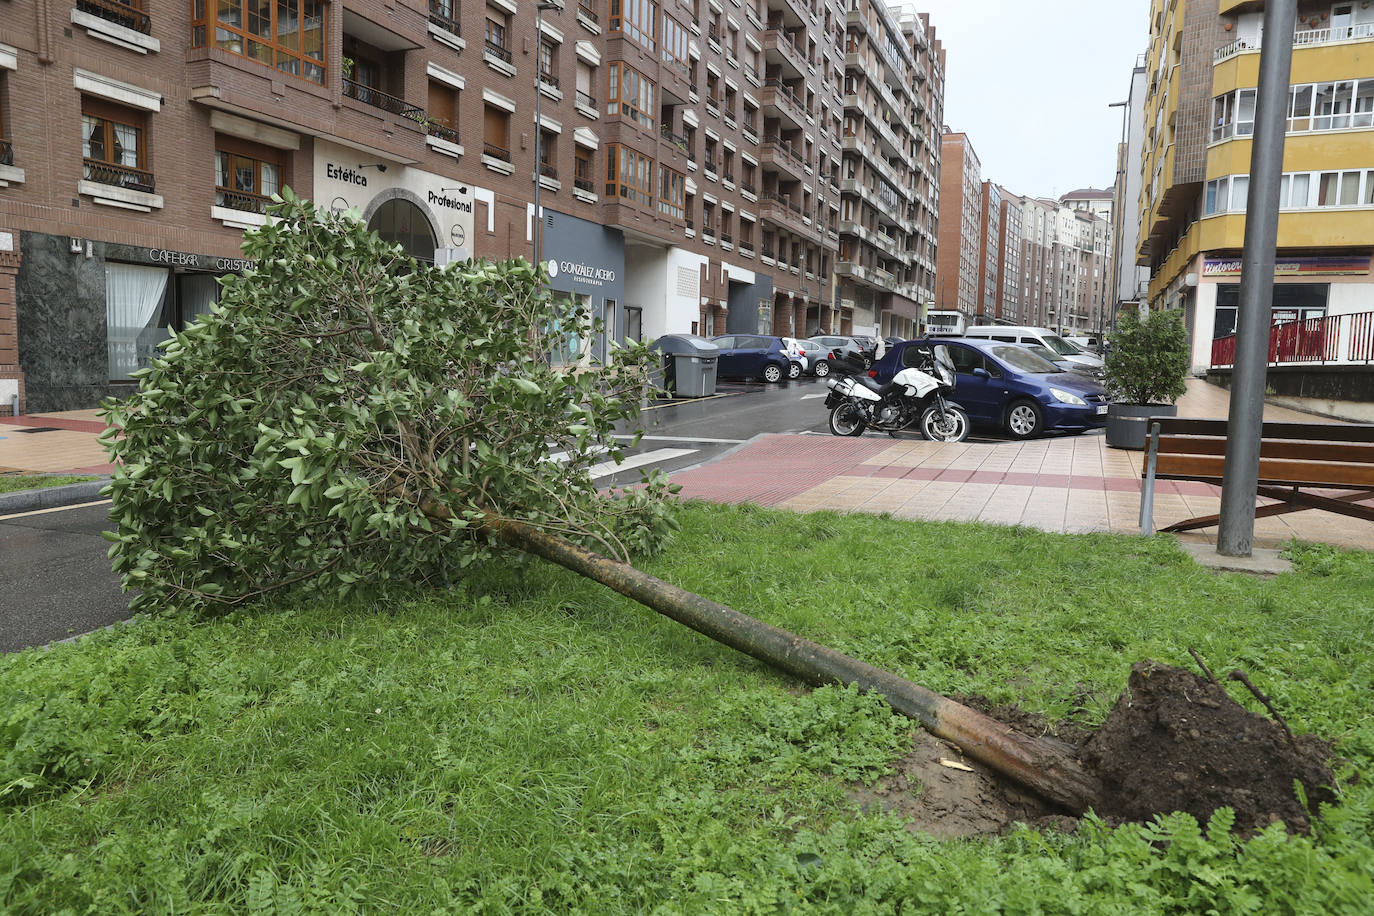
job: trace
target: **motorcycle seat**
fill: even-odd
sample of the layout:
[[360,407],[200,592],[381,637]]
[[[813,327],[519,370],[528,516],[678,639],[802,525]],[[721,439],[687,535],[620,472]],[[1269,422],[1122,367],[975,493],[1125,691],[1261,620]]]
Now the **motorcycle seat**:
[[866,388],[876,393],[881,397],[885,397],[899,387],[901,387],[892,382],[881,384],[869,377],[865,376],[859,376],[856,380]]

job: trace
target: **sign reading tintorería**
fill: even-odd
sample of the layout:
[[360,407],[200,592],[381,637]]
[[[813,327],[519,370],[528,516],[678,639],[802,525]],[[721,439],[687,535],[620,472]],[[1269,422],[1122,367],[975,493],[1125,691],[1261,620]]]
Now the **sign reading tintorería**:
[[[1275,264],[1274,277],[1314,276],[1367,275],[1370,271],[1370,255],[1355,256],[1319,256],[1295,258],[1279,258]],[[1237,277],[1241,275],[1242,261],[1238,259],[1207,258],[1204,263],[1203,277]]]

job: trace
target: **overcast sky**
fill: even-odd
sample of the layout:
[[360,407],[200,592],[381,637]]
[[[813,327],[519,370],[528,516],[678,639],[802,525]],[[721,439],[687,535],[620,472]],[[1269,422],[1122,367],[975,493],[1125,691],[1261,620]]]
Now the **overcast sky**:
[[927,14],[947,54],[945,123],[951,130],[966,132],[981,163],[983,180],[991,180],[1022,196],[1054,197],[1082,187],[1109,188],[1115,181],[1115,149],[1121,135],[1121,108],[1108,108],[1109,103],[1127,99],[1134,60],[1148,49],[1149,0],[914,0],[914,8]]

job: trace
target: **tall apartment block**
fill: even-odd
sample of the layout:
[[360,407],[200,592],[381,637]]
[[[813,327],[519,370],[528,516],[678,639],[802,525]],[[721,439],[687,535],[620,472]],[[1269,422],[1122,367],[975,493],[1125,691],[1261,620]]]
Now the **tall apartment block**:
[[250,269],[239,248],[243,230],[263,224],[270,197],[286,185],[325,208],[356,210],[372,229],[424,261],[541,256],[555,293],[584,303],[605,322],[605,334],[570,339],[566,361],[605,357],[611,341],[679,333],[903,330],[933,279],[933,218],[939,162],[931,127],[943,114],[943,55],[922,16],[899,21],[885,7],[852,0],[684,0],[193,0],[171,5],[139,0],[0,0],[0,412],[8,413],[15,394],[27,410],[83,409],[128,389],[130,374],[151,360],[158,342],[211,307],[218,294],[217,277]]
[[1115,276],[1115,309],[1118,314],[1123,309],[1139,312],[1147,301],[1150,270],[1135,263],[1140,229],[1137,207],[1141,190],[1141,175],[1139,169],[1145,132],[1144,109],[1147,77],[1144,54],[1133,67],[1129,94],[1123,112],[1125,142],[1120,144],[1112,208],[1113,256],[1112,268]]
[[1109,322],[1111,311],[1111,225],[1108,205],[1104,216],[1099,194],[1105,193],[1110,204],[1111,192],[1073,193],[1059,200],[1016,198],[1021,227],[1020,270],[1021,299],[1016,310],[1022,324],[1046,327],[1064,334],[1101,334]]
[[[1212,340],[1232,333],[1236,316],[1261,47],[1271,37],[1262,33],[1264,2],[1249,0],[1153,0],[1150,15],[1150,45],[1145,62],[1144,139],[1140,170],[1138,263],[1151,268],[1150,307],[1182,309],[1191,334],[1194,371],[1210,367]],[[1374,239],[1374,67],[1374,7],[1367,3],[1300,0],[1293,28],[1292,76],[1284,105],[1287,125],[1280,192],[1273,320],[1374,312],[1374,279],[1370,271]]]
[[967,134],[947,131],[942,135],[942,157],[940,177],[940,211],[938,245],[936,302],[941,310],[957,310],[969,317],[977,315],[981,280],[979,268],[980,235],[982,202],[981,166]]
[[999,256],[995,273],[996,281],[995,285],[993,318],[1013,319],[1020,313],[1022,292],[1022,248],[1023,242],[1022,211],[1019,199],[1004,188],[999,188],[999,208],[997,249]]
[[850,0],[846,15],[842,141],[843,147],[837,276],[839,310],[829,327],[848,327],[855,332],[914,337],[923,302],[929,302],[934,276],[932,224],[940,162],[934,143],[935,128],[943,113],[944,55],[924,16],[908,15],[900,21],[884,4]]

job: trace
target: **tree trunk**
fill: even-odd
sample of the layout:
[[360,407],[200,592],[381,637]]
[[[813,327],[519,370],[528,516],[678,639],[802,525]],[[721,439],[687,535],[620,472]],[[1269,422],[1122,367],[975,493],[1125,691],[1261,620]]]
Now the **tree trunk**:
[[974,710],[899,677],[650,576],[626,564],[596,554],[518,521],[487,517],[486,528],[511,546],[537,555],[594,580],[714,640],[782,670],[811,685],[852,684],[884,696],[893,709],[913,719],[936,736],[954,744],[970,756],[1074,814],[1082,814],[1100,798],[1101,786],[1074,757],[1052,742],[1025,735]]

